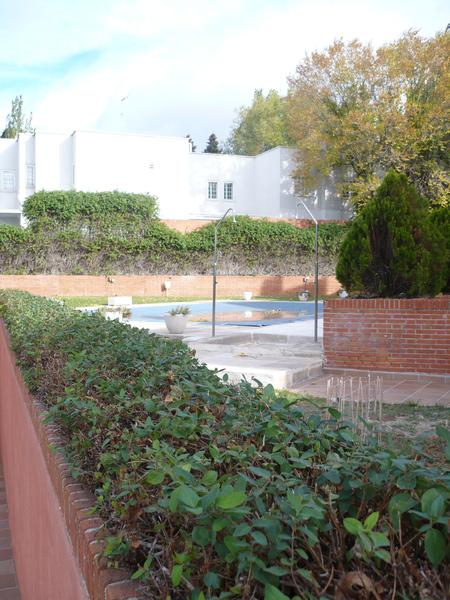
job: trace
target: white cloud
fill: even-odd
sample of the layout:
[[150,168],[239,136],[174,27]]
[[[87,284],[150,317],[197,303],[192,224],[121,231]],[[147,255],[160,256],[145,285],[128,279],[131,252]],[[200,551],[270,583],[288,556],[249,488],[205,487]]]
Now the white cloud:
[[[68,131],[78,128],[96,128],[184,135],[189,131],[200,148],[213,129],[222,138],[227,136],[235,108],[250,103],[254,88],[286,90],[286,79],[307,51],[322,48],[338,37],[349,39],[356,37],[376,45],[395,38],[410,27],[422,27],[425,34],[430,35],[443,26],[440,0],[432,1],[424,8],[419,0],[335,0],[190,0],[115,0],[92,2],[33,1],[17,0],[22,7],[22,22],[9,7],[0,35],[5,34],[1,62],[23,64],[41,64],[93,49],[99,49],[97,60],[82,70],[72,70],[56,80],[35,98],[38,102],[34,123],[38,128]],[[20,37],[14,29],[14,22],[21,31]]]

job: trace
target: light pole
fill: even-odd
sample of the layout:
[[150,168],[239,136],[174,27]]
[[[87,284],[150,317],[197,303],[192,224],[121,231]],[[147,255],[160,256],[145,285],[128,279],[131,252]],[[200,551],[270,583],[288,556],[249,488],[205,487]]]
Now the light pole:
[[[216,224],[214,230],[214,245],[213,268],[213,292],[212,315],[212,337],[215,337],[216,313],[216,304],[217,268],[217,233],[219,227],[227,216],[229,214],[234,212],[233,208],[229,208],[222,217]],[[233,223],[236,222],[234,214],[233,215]]]
[[315,300],[314,323],[314,341],[317,342],[318,340],[318,282],[319,270],[318,247],[318,223],[313,215],[306,205],[302,200],[296,203],[296,219],[297,217],[298,207],[301,203],[315,224]]

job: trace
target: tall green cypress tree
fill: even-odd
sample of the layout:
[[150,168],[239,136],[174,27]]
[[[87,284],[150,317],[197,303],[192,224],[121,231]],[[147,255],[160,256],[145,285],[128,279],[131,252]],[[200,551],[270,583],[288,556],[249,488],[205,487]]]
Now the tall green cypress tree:
[[343,243],[336,271],[338,280],[351,292],[361,292],[371,297],[434,296],[443,289],[446,275],[446,245],[442,235],[429,216],[427,204],[408,181],[405,175],[390,171],[379,187],[373,200],[368,202],[355,219]]

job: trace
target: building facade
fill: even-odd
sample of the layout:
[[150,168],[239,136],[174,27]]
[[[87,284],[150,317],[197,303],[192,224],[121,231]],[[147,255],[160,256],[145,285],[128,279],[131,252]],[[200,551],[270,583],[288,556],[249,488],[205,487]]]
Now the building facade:
[[[0,139],[0,223],[23,224],[22,205],[27,197],[38,190],[119,191],[150,194],[158,198],[160,217],[164,219],[217,219],[230,207],[237,214],[258,217],[296,217],[298,198],[295,194],[294,183],[291,174],[295,164],[295,154],[292,149],[278,147],[256,156],[192,153],[189,141],[185,138],[76,131],[70,135],[46,133],[21,134],[15,139]],[[332,177],[326,179],[307,202],[316,218],[329,220],[350,218],[351,212],[339,197]],[[305,219],[304,209],[300,207],[297,215]]]

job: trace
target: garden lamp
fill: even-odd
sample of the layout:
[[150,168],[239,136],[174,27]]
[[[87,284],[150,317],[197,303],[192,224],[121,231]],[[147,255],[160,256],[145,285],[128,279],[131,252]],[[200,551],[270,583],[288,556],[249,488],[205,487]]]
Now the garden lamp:
[[318,284],[319,270],[318,247],[318,223],[314,216],[308,208],[303,200],[296,203],[296,217],[297,219],[298,206],[303,204],[303,206],[315,224],[315,299],[314,322],[314,341],[317,342],[318,340]]
[[217,236],[218,228],[229,214],[233,212],[233,218],[232,222],[236,224],[236,221],[233,208],[229,208],[224,214],[220,220],[216,224],[214,230],[214,245],[213,268],[213,292],[212,315],[212,337],[215,337],[216,311],[216,297],[217,275],[217,262],[218,258],[217,253]]

